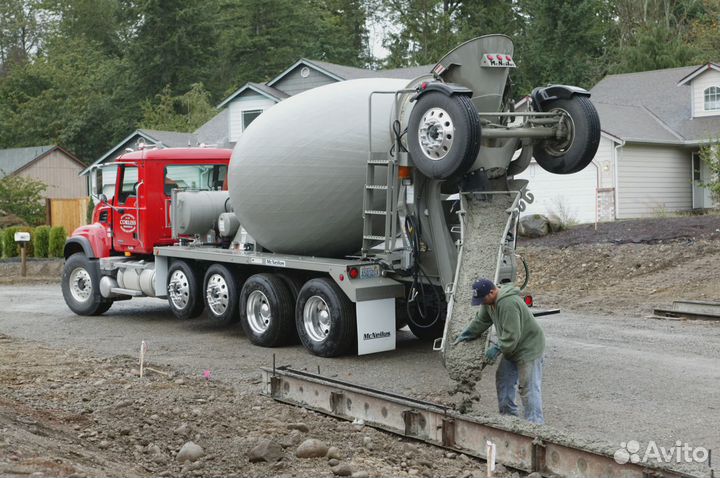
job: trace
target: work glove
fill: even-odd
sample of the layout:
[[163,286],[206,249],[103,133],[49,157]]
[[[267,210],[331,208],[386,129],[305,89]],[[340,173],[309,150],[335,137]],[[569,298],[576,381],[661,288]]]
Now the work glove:
[[484,358],[487,363],[493,363],[501,353],[500,347],[496,344],[493,344],[487,348],[484,355]]
[[477,338],[475,334],[471,332],[467,329],[466,329],[461,332],[461,333],[455,340],[452,345],[456,345],[462,342],[467,342],[473,340]]

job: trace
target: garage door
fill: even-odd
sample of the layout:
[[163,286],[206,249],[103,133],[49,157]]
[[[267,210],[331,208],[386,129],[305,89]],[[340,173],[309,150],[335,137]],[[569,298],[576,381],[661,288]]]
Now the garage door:
[[582,171],[568,175],[558,175],[550,173],[541,168],[533,161],[527,169],[515,177],[529,180],[528,190],[534,195],[535,199],[533,203],[528,205],[523,214],[553,214],[581,223],[591,223],[596,221],[596,205],[597,169],[591,164]]

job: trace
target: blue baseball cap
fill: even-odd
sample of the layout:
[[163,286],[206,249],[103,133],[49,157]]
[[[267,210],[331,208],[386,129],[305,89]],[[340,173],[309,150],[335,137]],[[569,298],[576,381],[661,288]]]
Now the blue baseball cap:
[[487,279],[479,279],[473,283],[472,287],[473,291],[472,300],[472,305],[475,306],[484,305],[485,297],[495,288],[495,284],[491,281]]

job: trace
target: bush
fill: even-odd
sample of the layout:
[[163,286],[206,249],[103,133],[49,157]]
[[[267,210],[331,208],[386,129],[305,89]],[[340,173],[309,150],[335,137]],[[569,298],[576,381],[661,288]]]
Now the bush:
[[34,232],[33,239],[34,253],[35,257],[48,257],[49,245],[49,240],[50,226],[38,226]]
[[19,227],[8,227],[3,232],[3,245],[2,256],[6,258],[17,257],[19,254],[19,249],[14,239],[14,234],[18,231]]
[[51,227],[49,234],[49,248],[48,253],[49,257],[63,257],[64,253],[64,247],[67,237],[67,233],[64,227],[61,226],[57,227]]
[[20,176],[6,176],[0,180],[0,209],[17,216],[32,225],[42,224],[45,220],[46,214],[45,202],[43,199],[43,194],[47,188],[46,184],[37,180]]

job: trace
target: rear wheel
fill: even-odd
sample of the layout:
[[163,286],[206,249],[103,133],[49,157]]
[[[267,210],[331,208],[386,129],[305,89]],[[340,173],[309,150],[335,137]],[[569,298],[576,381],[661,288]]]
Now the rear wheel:
[[285,345],[291,342],[294,335],[294,302],[290,291],[281,278],[273,274],[262,273],[254,275],[247,279],[242,289],[240,303],[242,313],[241,322],[245,334],[253,344],[268,347]]
[[408,123],[408,149],[414,164],[424,175],[434,179],[445,179],[461,176],[466,173],[475,161],[479,151],[481,135],[481,128],[478,114],[469,97],[462,95],[449,95],[436,91],[432,91],[421,96],[413,108]]
[[298,297],[295,317],[298,335],[303,345],[313,354],[324,357],[333,357],[354,352],[356,348],[356,318],[354,305],[333,281],[327,278],[317,278],[309,281],[303,286]]
[[99,273],[96,261],[91,260],[82,253],[75,253],[66,260],[63,270],[62,283],[62,290],[65,301],[69,308],[78,315],[89,316],[100,315],[111,307],[112,301],[103,298],[99,289]]
[[188,263],[182,260],[178,260],[173,262],[168,271],[168,302],[173,313],[179,319],[188,319],[197,317],[202,313],[204,306],[202,284],[195,269]]
[[398,306],[396,311],[402,313],[402,315],[412,333],[420,340],[433,340],[443,336],[445,322],[447,311],[447,305],[445,301],[441,299],[439,300],[432,291],[428,290],[424,296],[417,295],[415,300],[408,304],[406,300],[397,300],[403,307]]
[[205,275],[204,284],[204,295],[205,305],[209,317],[219,324],[226,325],[236,321],[239,317],[238,313],[239,295],[239,289],[236,276],[229,268],[221,264],[214,264],[208,268]]
[[568,99],[559,99],[550,101],[543,105],[543,110],[549,112],[560,112],[565,113],[561,125],[567,132],[567,137],[560,140],[545,140],[533,146],[533,154],[539,166],[552,173],[559,174],[572,174],[580,171],[590,164],[598,148],[600,137],[600,123],[598,114],[594,106],[588,97],[575,95]]

